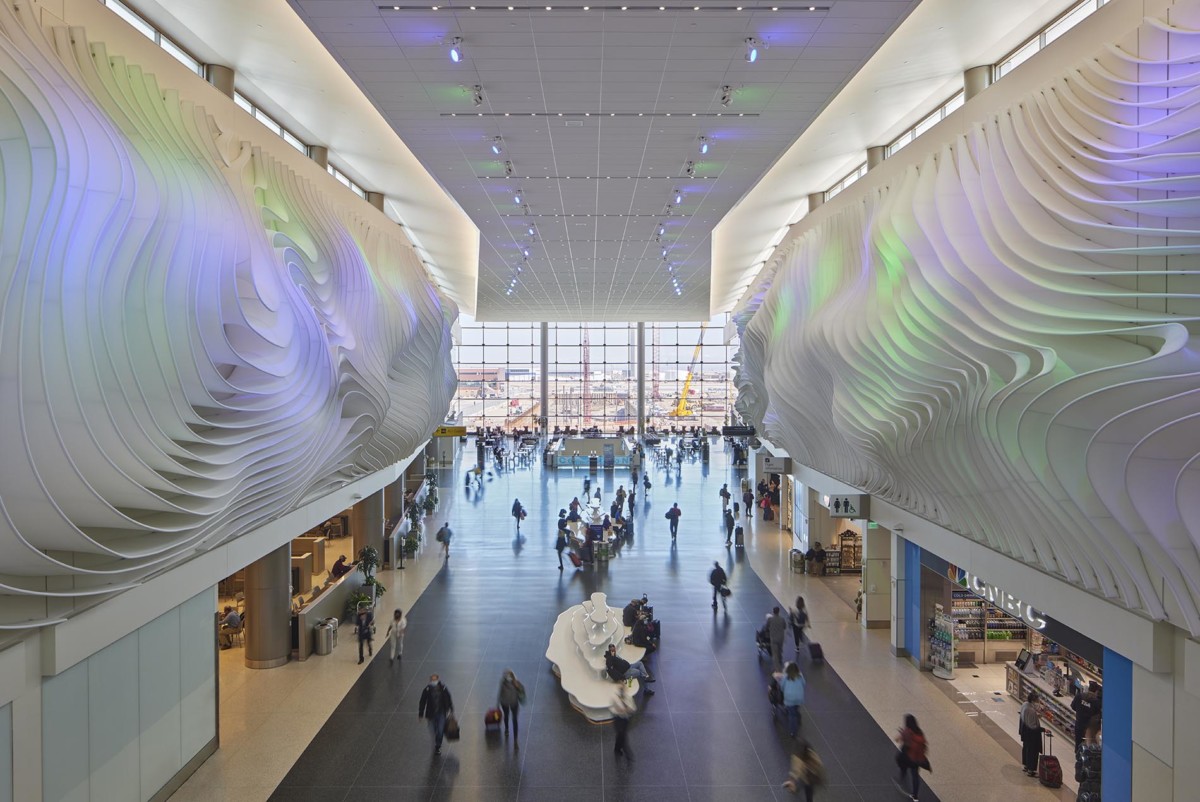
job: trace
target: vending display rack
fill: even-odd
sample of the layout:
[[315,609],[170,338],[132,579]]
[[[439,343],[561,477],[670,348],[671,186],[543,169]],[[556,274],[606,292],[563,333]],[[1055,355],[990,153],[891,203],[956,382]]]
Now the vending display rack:
[[942,679],[953,679],[955,666],[954,621],[951,615],[945,612],[942,606],[939,604],[935,606],[935,612],[930,624],[929,644],[930,648],[930,661],[933,675]]
[[840,554],[840,569],[842,573],[857,573],[862,571],[862,536],[856,532],[848,529],[838,535],[838,550]]

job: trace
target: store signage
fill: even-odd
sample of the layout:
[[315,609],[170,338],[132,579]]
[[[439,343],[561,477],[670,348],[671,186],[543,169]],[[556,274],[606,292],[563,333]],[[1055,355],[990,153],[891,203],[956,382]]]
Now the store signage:
[[962,572],[963,580],[961,584],[969,590],[1013,616],[1021,619],[1028,625],[1037,630],[1042,630],[1046,627],[1047,621],[1038,610],[996,587],[989,584],[974,575],[967,572]]
[[786,474],[790,474],[792,469],[791,458],[786,457],[763,456],[763,471],[767,473]]
[[467,430],[465,426],[443,425],[436,428],[433,434],[434,437],[459,437],[466,436]]
[[827,495],[821,496],[821,502],[828,510],[831,518],[865,519],[869,517],[869,495]]

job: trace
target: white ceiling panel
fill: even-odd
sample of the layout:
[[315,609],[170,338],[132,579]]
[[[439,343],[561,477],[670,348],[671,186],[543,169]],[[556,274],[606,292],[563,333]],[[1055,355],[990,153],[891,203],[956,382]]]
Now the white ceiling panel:
[[[547,11],[541,6],[483,2],[425,5],[347,0],[291,0],[292,5],[427,168],[481,229],[477,317],[484,320],[707,320],[710,306],[711,230],[793,142],[842,84],[860,67],[919,0],[822,0],[811,13],[807,3],[746,2],[742,12],[709,0],[657,10],[657,4],[633,2],[625,13],[615,5],[583,12],[583,0]],[[744,62],[746,37],[762,42],[757,63]],[[466,58],[456,65],[448,59],[448,44],[459,36]],[[503,153],[491,153],[493,138],[501,137]],[[700,154],[700,137],[708,138],[709,153]],[[721,105],[726,85],[732,102]]]

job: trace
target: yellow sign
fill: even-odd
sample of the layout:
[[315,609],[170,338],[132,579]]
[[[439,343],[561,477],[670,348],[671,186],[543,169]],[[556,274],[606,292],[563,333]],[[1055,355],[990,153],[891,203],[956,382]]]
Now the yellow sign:
[[459,437],[466,436],[468,429],[464,426],[458,426],[444,425],[436,428],[433,435],[435,437]]

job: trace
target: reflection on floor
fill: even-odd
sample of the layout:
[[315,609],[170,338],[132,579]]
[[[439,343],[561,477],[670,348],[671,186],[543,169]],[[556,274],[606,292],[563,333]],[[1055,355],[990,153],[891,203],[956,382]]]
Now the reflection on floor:
[[[741,479],[718,446],[709,467],[684,464],[682,481],[655,468],[650,498],[639,494],[633,541],[606,567],[559,573],[553,549],[553,518],[582,489],[583,472],[529,470],[499,477],[478,491],[463,491],[460,472],[442,474],[442,511],[457,533],[449,566],[443,570],[432,549],[384,582],[413,609],[405,660],[395,666],[382,659],[358,668],[352,638],[344,637],[334,655],[270,671],[222,670],[221,749],[181,790],[174,799],[249,800],[361,799],[567,799],[761,800],[794,798],[780,788],[787,766],[787,749],[765,699],[765,669],[753,644],[753,629],[770,605],[804,594],[830,664],[819,669],[800,661],[811,682],[801,733],[812,740],[830,768],[830,784],[817,792],[818,801],[903,799],[891,783],[893,750],[890,739],[905,712],[917,714],[931,740],[932,788],[941,800],[1066,800],[1074,796],[1042,789],[927,676],[889,654],[887,630],[864,630],[855,624],[853,608],[833,587],[858,577],[810,578],[790,572],[787,559],[791,535],[757,519],[748,529],[745,551],[726,551],[716,491],[724,481]],[[637,760],[633,765],[613,761],[611,726],[589,725],[568,705],[542,654],[555,615],[594,590],[605,590],[616,600],[648,594],[665,629],[663,650],[650,660],[660,679],[630,729]],[[445,678],[463,724],[463,738],[432,759],[430,734],[415,717],[419,691],[434,670]],[[511,667],[529,686],[529,705],[522,710],[521,751],[513,751],[513,739],[486,737],[480,718],[494,703],[500,672]],[[712,616],[706,574],[714,558],[728,567],[734,591],[728,615]],[[672,549],[663,512],[677,499],[684,512],[677,544]],[[515,495],[530,511],[518,539],[508,512]],[[630,477],[625,473],[599,476],[606,501]]]

